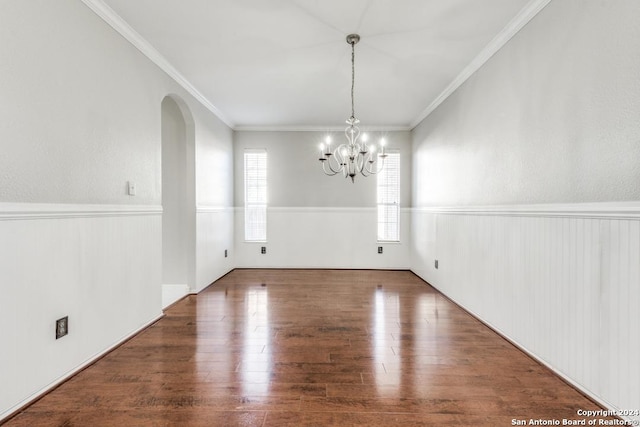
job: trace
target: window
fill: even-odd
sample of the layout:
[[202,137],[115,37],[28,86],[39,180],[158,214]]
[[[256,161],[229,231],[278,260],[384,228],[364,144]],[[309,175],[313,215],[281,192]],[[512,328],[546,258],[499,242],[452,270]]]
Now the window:
[[266,241],[267,209],[267,155],[266,150],[245,150],[244,155],[244,184],[245,206],[245,241]]
[[384,168],[377,176],[377,195],[378,217],[378,241],[399,241],[399,216],[400,194],[400,154],[397,152],[388,152],[388,155],[384,162]]

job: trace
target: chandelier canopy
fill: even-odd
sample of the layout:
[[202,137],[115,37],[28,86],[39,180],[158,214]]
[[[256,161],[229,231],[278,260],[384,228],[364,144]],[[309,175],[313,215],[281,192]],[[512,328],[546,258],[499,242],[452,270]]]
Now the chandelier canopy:
[[376,154],[377,148],[374,144],[367,145],[367,135],[361,133],[358,127],[359,120],[355,117],[354,104],[355,62],[355,46],[360,40],[360,36],[356,34],[351,34],[346,37],[347,43],[351,45],[351,63],[352,67],[351,90],[351,116],[345,121],[348,125],[345,130],[346,142],[339,145],[332,151],[331,146],[331,138],[327,137],[324,143],[320,145],[320,161],[325,174],[330,176],[342,174],[345,178],[349,177],[354,183],[357,173],[365,177],[380,172],[384,165],[384,159],[388,156],[385,152],[385,141],[381,138],[380,145],[381,149],[380,153]]

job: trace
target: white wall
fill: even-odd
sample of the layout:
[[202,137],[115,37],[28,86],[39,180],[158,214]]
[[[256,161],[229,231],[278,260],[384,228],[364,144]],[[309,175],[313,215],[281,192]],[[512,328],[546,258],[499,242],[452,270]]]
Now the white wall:
[[[0,200],[5,201],[24,202],[159,205],[161,188],[159,156],[159,106],[163,92],[172,86],[171,82],[86,7],[78,1],[64,0],[53,5],[46,1],[32,1],[6,0],[0,4],[0,56],[2,75],[0,82],[1,113],[4,118],[0,125],[2,152],[0,159]],[[139,194],[133,199],[126,196],[126,181],[135,181]]]
[[[188,287],[189,283],[188,278],[189,265],[188,258],[192,254],[192,250],[189,246],[190,237],[190,230],[189,187],[187,183],[187,126],[179,106],[172,98],[166,97],[162,102],[161,110],[162,118],[162,205],[163,209],[162,226],[162,285],[182,285]],[[191,208],[195,210],[195,204],[192,200]]]
[[639,57],[640,33],[637,20],[640,15],[640,3],[632,0],[617,0],[613,2],[570,0],[554,0],[474,75],[413,131],[414,206],[479,205],[526,203],[559,203],[640,200],[640,122],[637,118],[640,101]]
[[[195,177],[200,229],[194,239],[197,264],[192,267],[198,290],[233,268],[232,258],[223,258],[224,247],[233,250],[233,214],[220,215],[204,208],[213,206],[230,213],[233,203],[232,131],[80,1],[8,0],[0,2],[0,186],[0,323],[12,326],[4,338],[0,353],[0,419],[153,320],[161,314],[161,101],[169,94],[184,101],[193,115],[195,140]],[[54,320],[68,314],[71,334],[59,340],[54,340]],[[127,196],[127,181],[135,182],[138,195]]]
[[[5,328],[0,354],[0,419],[26,402],[157,318],[161,313],[159,288],[161,272],[161,211],[160,206],[19,204],[2,203],[0,207],[0,280],[2,291],[0,302],[0,319]],[[65,316],[69,316],[69,335],[55,340],[55,320]]]
[[[234,176],[233,131],[214,116],[200,104],[191,104],[190,109],[194,115],[195,125],[196,158],[195,159],[196,200],[195,279],[193,291],[198,292],[234,268],[235,262],[233,199],[234,190],[233,183]],[[223,257],[226,249],[228,256]]]
[[[410,217],[406,209],[401,216],[401,243],[377,243],[376,177],[357,176],[354,183],[340,176],[329,177],[323,174],[318,157],[319,145],[328,134],[332,134],[334,144],[339,144],[344,135],[338,132],[237,131],[234,136],[236,227],[235,233],[236,261],[237,267],[278,267],[299,268],[310,267],[333,268],[409,268]],[[266,245],[244,242],[244,171],[243,156],[246,148],[263,148],[267,150],[268,212]],[[384,135],[389,149],[401,151],[401,208],[407,208],[411,203],[410,132],[369,132],[372,142]],[[260,246],[267,246],[267,255],[260,254]],[[377,254],[377,246],[383,246],[383,254]]]
[[[192,291],[199,292],[224,275],[236,267],[236,259],[234,241],[234,216],[232,207],[198,207],[196,214],[196,256],[195,287]],[[223,256],[227,249],[227,257]]]
[[[236,266],[240,268],[309,268],[410,269],[410,241],[411,217],[409,209],[401,209],[401,229],[400,242],[377,242],[377,212],[376,208],[302,207],[269,208],[267,213],[268,233],[266,243],[244,242],[244,209],[237,209],[235,219],[237,226],[235,231],[236,245]],[[261,246],[266,246],[267,253],[263,255],[260,251]],[[378,245],[383,247],[383,254],[377,254]]]
[[[617,408],[637,407],[640,400],[640,373],[636,361],[640,331],[638,280],[640,268],[639,238],[640,121],[636,119],[640,110],[640,26],[640,3],[630,0],[610,1],[554,0],[433,113],[413,131],[413,191],[412,270],[600,401]],[[434,269],[434,260],[438,259],[441,267]]]

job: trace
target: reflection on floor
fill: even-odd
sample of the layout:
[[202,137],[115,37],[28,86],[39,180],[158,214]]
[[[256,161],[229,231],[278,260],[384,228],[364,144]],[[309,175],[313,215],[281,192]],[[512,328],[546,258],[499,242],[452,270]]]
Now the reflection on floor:
[[8,422],[8,426],[158,426],[169,425],[192,426],[330,426],[364,425],[369,426],[506,426],[520,420],[540,419],[549,420],[578,419],[577,409],[595,410],[600,408],[435,291],[412,273],[401,271],[292,270],[235,270],[197,296],[190,296],[170,308],[164,318],[48,394]]

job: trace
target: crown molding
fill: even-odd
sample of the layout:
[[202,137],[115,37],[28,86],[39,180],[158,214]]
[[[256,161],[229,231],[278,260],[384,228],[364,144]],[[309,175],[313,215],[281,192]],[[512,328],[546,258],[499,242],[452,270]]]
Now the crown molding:
[[481,67],[513,37],[532,19],[545,7],[549,4],[551,0],[531,0],[489,43],[438,96],[410,125],[410,129],[413,129],[427,117],[443,102]]
[[[218,118],[234,131],[267,131],[336,132],[345,130],[343,126],[266,126],[236,125],[216,107],[198,90],[165,58],[145,39],[127,23],[112,9],[101,0],[80,0],[88,7],[175,81]],[[531,0],[503,29],[439,95],[436,99],[407,126],[373,126],[362,130],[367,131],[411,131],[427,117],[458,88],[480,68],[552,0]]]
[[216,107],[199,91],[162,55],[144,38],[127,23],[112,9],[101,0],[80,0],[89,8],[120,34],[143,54],[174,80],[205,107],[222,121],[230,128],[234,129],[234,123],[227,117]]
[[[235,131],[271,131],[294,132],[344,132],[346,127],[347,126],[285,126],[287,125],[279,126],[261,126],[241,125],[234,128]],[[400,126],[393,125],[389,126],[360,126],[361,132],[376,132],[409,131],[413,128],[409,126]]]

